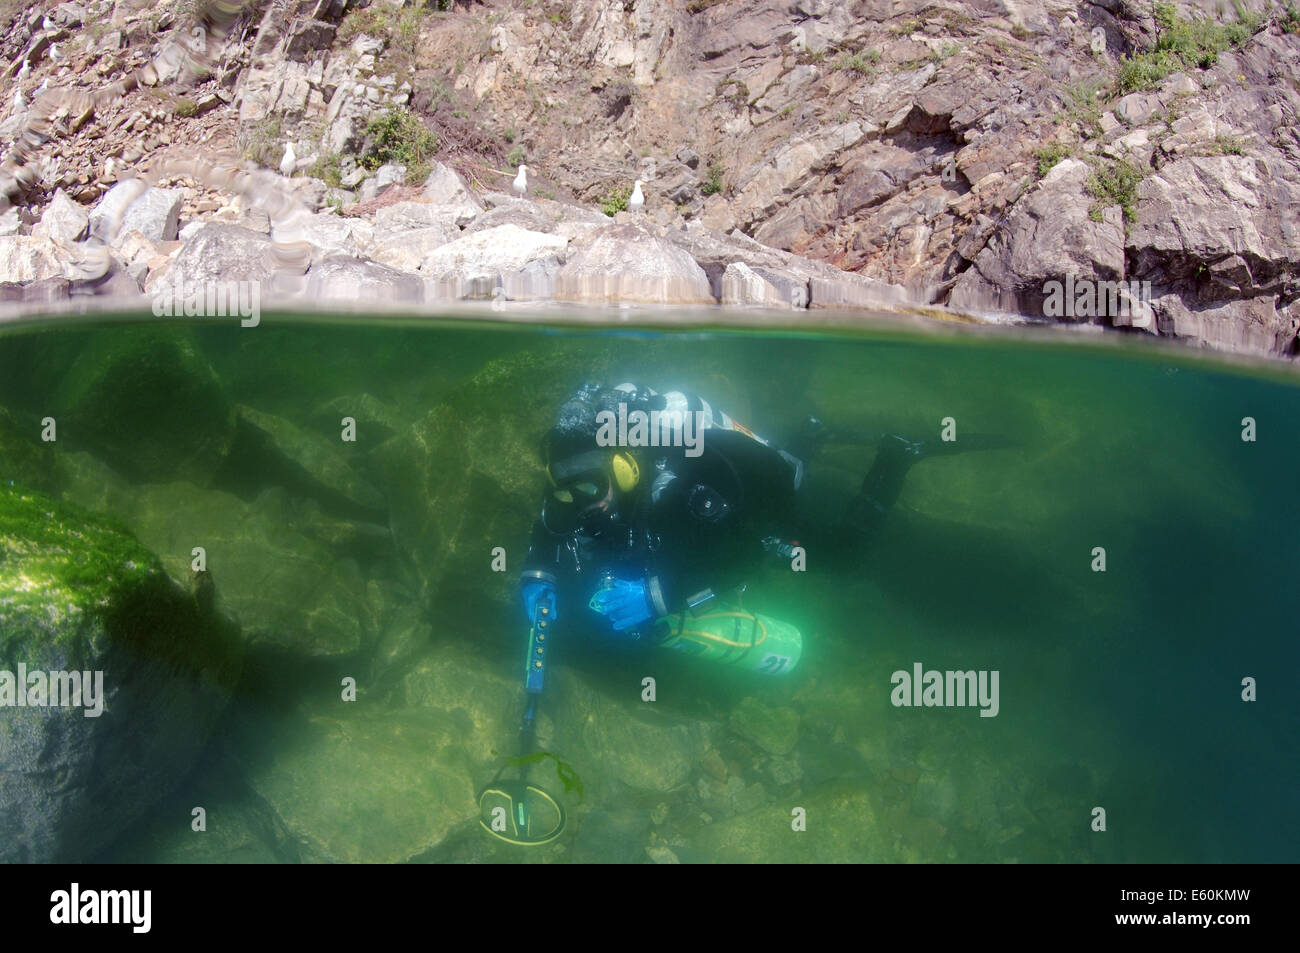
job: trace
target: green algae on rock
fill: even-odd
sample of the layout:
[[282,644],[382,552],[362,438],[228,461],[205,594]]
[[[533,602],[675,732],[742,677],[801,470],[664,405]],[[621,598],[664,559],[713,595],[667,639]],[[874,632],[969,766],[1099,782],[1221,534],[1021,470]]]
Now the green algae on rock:
[[39,419],[34,417],[25,424],[19,417],[0,405],[0,486],[17,486],[50,493],[57,487],[58,482],[53,451],[47,444],[43,446],[36,437],[39,432]]
[[80,707],[9,708],[0,721],[0,823],[7,835],[0,844],[0,861],[77,861],[92,854],[179,782],[194,760],[231,695],[242,660],[234,626],[208,610],[166,574],[157,558],[115,521],[31,492],[0,486],[0,668],[12,670],[22,663],[32,670],[103,672],[103,714],[88,718]]

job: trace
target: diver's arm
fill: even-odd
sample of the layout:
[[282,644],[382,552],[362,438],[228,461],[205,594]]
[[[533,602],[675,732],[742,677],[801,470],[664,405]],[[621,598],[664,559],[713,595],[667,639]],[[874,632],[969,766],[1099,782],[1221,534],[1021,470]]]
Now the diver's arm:
[[[525,611],[530,621],[533,617],[538,600],[548,594],[552,597],[553,604],[557,602],[556,596],[563,540],[551,533],[540,519],[535,522],[530,535],[529,547],[520,576],[520,589]],[[558,604],[553,617],[559,620]]]
[[747,524],[722,496],[707,486],[687,484],[661,496],[662,507],[660,525],[664,527],[663,545],[649,569],[646,582],[647,600],[656,619],[698,607],[714,596],[741,586],[763,558],[761,544],[754,539]]
[[646,579],[647,599],[656,618],[680,613],[704,604],[717,595],[740,587],[746,581],[749,565],[737,568],[737,555],[742,563],[750,562],[741,554],[720,552],[713,550],[695,554],[686,564],[665,564]]

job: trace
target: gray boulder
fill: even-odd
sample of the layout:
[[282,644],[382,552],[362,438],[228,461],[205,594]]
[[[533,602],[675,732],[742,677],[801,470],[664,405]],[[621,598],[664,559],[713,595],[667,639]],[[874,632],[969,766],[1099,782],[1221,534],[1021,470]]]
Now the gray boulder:
[[90,233],[109,244],[133,228],[147,237],[159,241],[171,241],[177,238],[179,218],[183,195],[180,189],[163,189],[146,187],[138,180],[125,180],[117,184],[103,196],[89,215]]
[[456,298],[491,298],[499,287],[506,297],[513,300],[545,299],[554,296],[556,277],[565,258],[568,241],[565,237],[538,232],[508,224],[463,236],[455,241],[434,249],[420,264],[420,271],[431,279],[437,296]]
[[[216,613],[212,603],[177,585],[150,552],[117,524],[46,497],[0,486],[0,562],[10,569],[0,579],[0,672],[16,673],[21,663],[28,670],[28,685],[7,684],[10,695],[20,687],[32,701],[31,672],[90,672],[84,686],[102,685],[102,698],[79,698],[81,707],[5,707],[0,741],[0,823],[0,863],[78,862],[87,859],[174,787],[191,767],[230,697],[242,663],[236,629]],[[42,697],[53,701],[53,683]]]
[[33,227],[32,234],[36,237],[43,237],[66,242],[75,242],[86,238],[88,232],[89,216],[84,208],[70,199],[62,189],[58,189],[43,213],[40,221]]
[[67,269],[59,249],[47,238],[35,236],[12,235],[0,238],[0,282],[32,282],[65,277]]
[[379,233],[371,258],[379,264],[405,271],[416,271],[425,260],[436,250],[460,238],[461,231],[449,221],[438,224]]
[[[802,298],[793,283],[770,272],[766,275],[741,262],[735,262],[728,266],[723,274],[721,301],[723,305],[781,308],[802,307],[807,303],[807,285],[799,284],[803,291]],[[778,284],[786,284],[784,291]]]
[[332,256],[313,264],[307,274],[305,296],[310,299],[361,304],[381,304],[391,306],[421,302],[425,296],[425,283],[418,278],[378,263],[342,256]]
[[451,168],[441,163],[435,163],[432,170],[422,186],[424,197],[432,203],[452,207],[456,210],[457,224],[463,226],[484,210],[484,206],[473,194],[461,176]]
[[152,290],[156,281],[206,282],[211,281],[268,281],[275,273],[273,246],[267,235],[237,225],[207,224],[187,240],[171,263],[149,282],[148,290]]
[[609,227],[575,248],[557,277],[555,297],[562,300],[600,304],[635,302],[663,304],[715,304],[708,276],[689,254],[657,235],[639,226],[630,224]]

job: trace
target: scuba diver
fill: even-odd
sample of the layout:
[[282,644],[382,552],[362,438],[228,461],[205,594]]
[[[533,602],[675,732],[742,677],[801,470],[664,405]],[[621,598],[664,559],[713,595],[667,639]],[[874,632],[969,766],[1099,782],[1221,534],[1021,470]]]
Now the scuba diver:
[[[567,815],[560,798],[529,779],[529,766],[551,759],[566,791],[582,789],[571,766],[552,752],[537,749],[537,719],[556,623],[587,630],[603,641],[664,648],[767,675],[785,676],[798,666],[803,639],[794,625],[744,610],[739,601],[746,582],[768,560],[784,559],[794,569],[808,547],[826,564],[850,564],[872,538],[897,499],[910,466],[932,454],[957,452],[953,442],[909,440],[897,434],[832,432],[809,416],[781,449],[696,396],[674,391],[662,394],[631,383],[610,387],[587,383],[564,404],[540,447],[549,481],[521,575],[521,592],[529,626],[518,756],[506,762],[479,795],[480,825],[492,836],[514,845],[537,846],[553,842],[565,828]],[[832,495],[809,485],[809,465],[821,445],[836,441],[876,445],[875,460],[846,509],[820,518],[815,514]],[[1005,440],[964,436],[962,450],[1009,446]]]
[[601,632],[608,638],[666,647],[769,674],[786,674],[798,664],[803,638],[794,626],[738,609],[736,595],[767,560],[798,558],[804,546],[835,557],[849,557],[870,539],[900,494],[906,473],[915,462],[947,446],[910,440],[896,434],[873,434],[878,450],[873,464],[843,517],[830,527],[815,527],[802,517],[809,496],[805,465],[832,435],[815,417],[807,418],[783,450],[695,396],[677,392],[662,393],[630,383],[612,387],[587,383],[563,405],[541,448],[549,482],[521,576],[521,595],[529,619],[536,618],[541,604],[549,623],[565,622]]

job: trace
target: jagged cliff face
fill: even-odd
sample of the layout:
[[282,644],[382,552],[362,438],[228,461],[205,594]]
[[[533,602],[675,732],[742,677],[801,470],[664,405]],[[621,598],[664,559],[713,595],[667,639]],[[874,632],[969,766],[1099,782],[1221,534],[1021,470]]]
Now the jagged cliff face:
[[[1217,30],[1213,54],[1151,54],[1159,40],[1179,33],[1147,0],[1108,0],[1104,3],[779,0],[459,0],[417,9],[377,0],[364,10],[340,0],[308,0],[245,12],[213,55],[213,73],[186,97],[203,115],[158,114],[151,127],[110,125],[108,137],[77,150],[82,202],[91,200],[104,175],[102,149],[125,127],[117,161],[192,150],[199,129],[207,148],[232,147],[274,166],[287,140],[342,178],[328,199],[343,207],[375,193],[354,158],[367,147],[367,124],[391,108],[412,108],[439,138],[439,155],[477,184],[500,189],[514,163],[527,162],[537,195],[596,203],[644,178],[648,217],[664,227],[695,221],[910,288],[917,303],[1136,327],[1219,347],[1295,356],[1300,325],[1300,16],[1257,0],[1223,15],[1213,5],[1176,7],[1184,22],[1204,17]],[[185,11],[123,0],[95,7],[111,29],[94,28],[74,62],[37,64],[67,81],[100,86],[144,62],[188,26]],[[1142,298],[1119,312],[1048,305],[1053,281],[1131,281]],[[29,10],[11,29],[4,48],[11,78],[38,31]],[[136,107],[160,111],[154,89],[143,89]],[[1225,30],[1245,17],[1249,25],[1230,37]]]
[[[1295,354],[1300,284],[1300,35],[1276,7],[1239,49],[1225,50],[1209,68],[1177,69],[1147,89],[1125,94],[1120,59],[1153,48],[1159,33],[1152,3],[978,2],[779,0],[680,3],[672,0],[579,0],[558,23],[547,5],[496,4],[447,17],[422,48],[455,88],[469,94],[485,127],[520,133],[532,164],[583,197],[594,198],[635,175],[648,179],[664,222],[679,214],[914,289],[928,300],[971,310],[1000,309],[1043,316],[1046,284],[1069,277],[1149,282],[1150,308],[1077,318],[1140,326],[1225,347]],[[1093,194],[1088,180],[1122,161],[1142,174],[1128,211]],[[1052,145],[1069,158],[1040,182],[1040,154]],[[1221,17],[1208,5],[1182,7],[1183,17]],[[722,191],[707,196],[708,166],[721,171]]]

